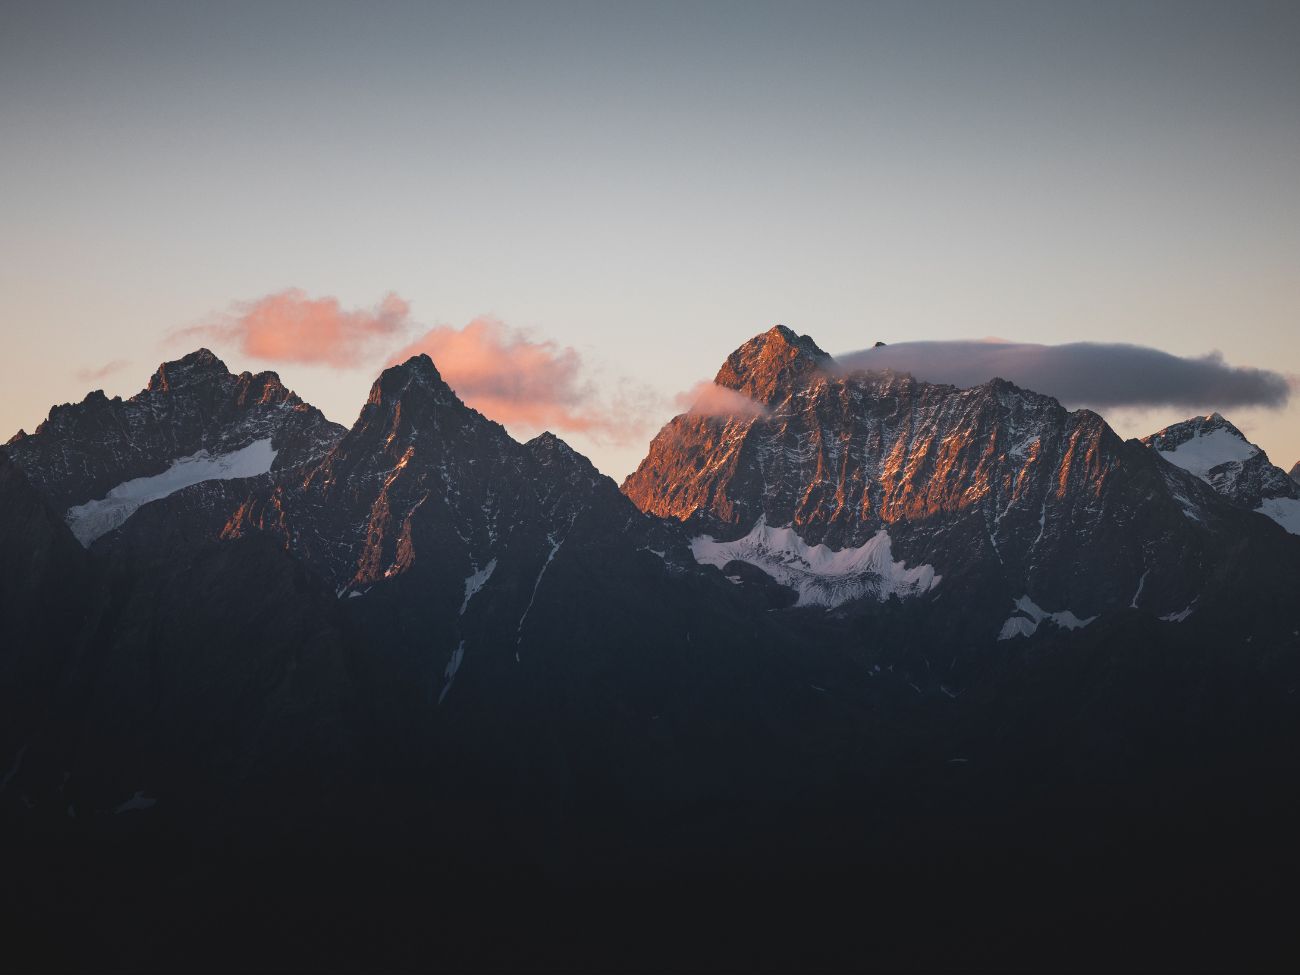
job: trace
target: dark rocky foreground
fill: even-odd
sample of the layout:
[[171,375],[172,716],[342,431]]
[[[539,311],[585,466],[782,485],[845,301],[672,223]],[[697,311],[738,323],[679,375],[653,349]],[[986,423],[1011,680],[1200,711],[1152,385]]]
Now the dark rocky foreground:
[[[809,340],[780,329],[756,338],[731,357],[718,379],[762,406],[745,418],[679,417],[663,430],[625,494],[554,436],[521,444],[458,400],[426,358],[385,371],[352,428],[329,438],[277,383],[235,379],[210,355],[185,359],[187,385],[168,383],[166,410],[190,429],[141,443],[166,447],[144,462],[91,450],[126,409],[61,408],[63,423],[14,442],[0,462],[0,614],[0,785],[7,962],[40,970],[1003,970],[1275,968],[1290,951],[1300,744],[1300,539],[1086,414],[999,382],[962,392],[897,376],[841,376]],[[933,565],[932,587],[891,593],[883,566],[858,566],[829,605],[806,605],[769,553],[715,567],[695,561],[693,538],[741,539],[760,517],[840,554],[886,533],[904,568]],[[265,438],[277,452],[267,473],[202,481],[146,503],[84,549],[66,525],[65,512],[200,451],[218,457]],[[251,389],[291,406],[269,415]],[[186,390],[230,409],[194,410]],[[75,488],[59,466],[79,458]]]

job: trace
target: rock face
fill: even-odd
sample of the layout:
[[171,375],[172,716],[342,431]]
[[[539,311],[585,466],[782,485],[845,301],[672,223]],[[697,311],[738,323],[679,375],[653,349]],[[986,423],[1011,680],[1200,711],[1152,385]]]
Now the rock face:
[[202,480],[245,476],[289,469],[324,455],[345,431],[283,386],[275,372],[231,374],[212,352],[201,349],[177,361],[161,364],[143,391],[127,399],[105,397],[102,391],[91,392],[81,403],[56,406],[33,434],[17,433],[5,449],[60,514],[81,507],[69,522],[84,544],[119,526],[143,503]]
[[[665,561],[649,551],[666,554],[674,546],[656,522],[639,513],[591,463],[549,432],[521,445],[499,425],[464,405],[444,382],[426,354],[386,370],[376,382],[354,426],[322,460],[271,484],[260,484],[233,507],[219,534],[225,540],[269,533],[348,601],[363,600],[379,585],[383,594],[410,596],[420,611],[403,614],[427,621],[430,641],[446,663],[443,697],[466,656],[466,648],[489,646],[518,655],[527,642],[536,604],[545,601],[558,566],[593,558],[585,549],[613,551],[634,570],[649,560],[666,577]],[[484,634],[469,642],[475,628]]]
[[1293,482],[1298,486],[1300,486],[1300,460],[1291,468],[1289,475]]
[[422,555],[422,569],[435,565],[448,582],[463,582],[492,565],[503,570],[519,552],[544,553],[559,546],[599,489],[613,489],[588,461],[549,434],[521,446],[499,425],[464,405],[442,380],[427,354],[386,370],[375,383],[355,424],[323,459],[276,485],[272,492],[254,494],[239,506],[222,530],[223,538],[238,538],[253,529],[277,533],[286,546],[345,595],[413,571]]
[[744,538],[758,525],[791,529],[805,546],[824,545],[831,555],[861,548],[882,533],[904,568],[931,568],[940,582],[922,593],[928,602],[960,592],[980,608],[992,605],[1011,626],[1031,628],[1037,620],[1023,613],[1022,597],[1046,611],[1069,612],[1077,624],[1106,611],[1136,606],[1158,614],[1177,614],[1202,594],[1222,555],[1220,542],[1238,516],[1208,487],[1136,442],[1123,442],[1095,412],[1068,412],[1055,400],[996,379],[966,391],[893,373],[845,373],[810,339],[779,326],[749,341],[729,357],[714,382],[752,398],[762,410],[734,416],[679,415],[655,437],[646,458],[622,489],[645,512],[683,522],[691,533],[717,542]]
[[1165,459],[1198,477],[1236,505],[1265,514],[1292,533],[1300,534],[1300,489],[1285,471],[1273,465],[1264,451],[1249,441],[1243,433],[1219,413],[1179,422],[1143,439],[1143,443],[1159,452]]

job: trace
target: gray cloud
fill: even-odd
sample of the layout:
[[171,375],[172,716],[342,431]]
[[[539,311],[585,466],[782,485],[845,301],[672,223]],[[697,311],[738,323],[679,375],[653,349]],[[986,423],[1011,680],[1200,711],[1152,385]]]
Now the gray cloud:
[[1003,341],[937,341],[901,343],[854,352],[835,358],[843,371],[893,369],[930,381],[968,387],[999,377],[1034,391],[1051,395],[1069,407],[1084,406],[1100,409],[1126,407],[1212,407],[1219,410],[1246,407],[1282,408],[1288,401],[1293,386],[1284,375],[1270,370],[1229,365],[1218,352],[1195,358],[1181,357],[1153,348],[1126,344],[1081,342],[1053,346]]

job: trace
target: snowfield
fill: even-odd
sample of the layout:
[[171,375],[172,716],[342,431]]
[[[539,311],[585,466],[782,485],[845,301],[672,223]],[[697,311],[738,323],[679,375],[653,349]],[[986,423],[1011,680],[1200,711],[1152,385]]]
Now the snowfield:
[[719,542],[709,535],[692,539],[691,546],[696,562],[721,568],[735,559],[756,566],[780,583],[794,589],[799,595],[796,605],[834,607],[867,596],[883,599],[892,596],[911,596],[929,591],[942,580],[930,564],[908,569],[903,561],[894,561],[888,531],[881,530],[859,548],[833,550],[824,545],[809,546],[792,528],[772,528],[763,516],[745,537],[729,542]]
[[69,508],[64,519],[79,542],[85,546],[122,525],[144,504],[164,498],[187,487],[210,480],[225,480],[258,476],[269,472],[277,453],[271,446],[272,440],[266,437],[236,451],[216,456],[210,455],[206,450],[175,460],[165,472],[156,475],[129,480],[111,489],[106,497]]

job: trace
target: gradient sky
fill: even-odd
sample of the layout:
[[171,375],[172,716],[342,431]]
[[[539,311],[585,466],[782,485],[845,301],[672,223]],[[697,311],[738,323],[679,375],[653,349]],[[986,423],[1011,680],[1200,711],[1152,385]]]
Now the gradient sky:
[[[1300,3],[690,3],[632,4],[8,3],[0,10],[0,439],[41,422],[51,403],[139,390],[157,363],[197,345],[185,331],[287,288],[368,311],[394,292],[409,304],[410,331],[463,327],[481,316],[574,350],[602,405],[629,398],[666,420],[672,395],[711,375],[734,346],[779,321],[838,353],[883,341],[997,337],[1052,344],[1083,340],[1140,343],[1189,357],[1219,350],[1230,363],[1300,372]],[[209,342],[233,369],[275,367],[288,384],[335,419],[350,424],[383,360],[413,336],[350,367],[265,362]],[[1284,409],[1234,410],[1230,416],[1286,468],[1300,458],[1300,397]],[[563,434],[617,479],[637,464],[647,443],[593,431]],[[1190,412],[1107,411],[1122,435],[1140,435]]]

